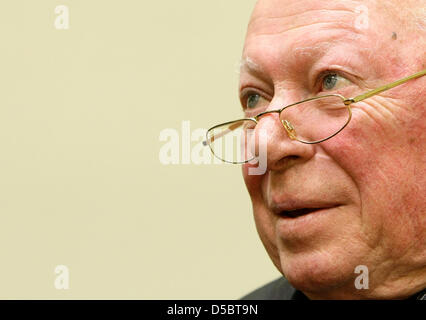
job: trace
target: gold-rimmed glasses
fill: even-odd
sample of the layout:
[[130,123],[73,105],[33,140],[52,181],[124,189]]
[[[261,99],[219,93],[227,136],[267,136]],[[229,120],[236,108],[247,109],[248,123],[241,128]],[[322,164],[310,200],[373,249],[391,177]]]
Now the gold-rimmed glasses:
[[396,81],[385,85],[349,99],[339,94],[331,94],[314,97],[285,106],[280,109],[262,112],[251,118],[240,119],[224,123],[211,127],[206,134],[206,140],[202,143],[209,147],[214,156],[225,162],[235,164],[241,164],[246,163],[256,158],[256,153],[253,149],[253,135],[254,129],[260,117],[267,114],[275,113],[279,113],[279,118],[289,138],[307,144],[316,144],[327,140],[335,136],[345,128],[350,122],[352,115],[351,104],[359,102],[409,81],[426,75],[426,69]]

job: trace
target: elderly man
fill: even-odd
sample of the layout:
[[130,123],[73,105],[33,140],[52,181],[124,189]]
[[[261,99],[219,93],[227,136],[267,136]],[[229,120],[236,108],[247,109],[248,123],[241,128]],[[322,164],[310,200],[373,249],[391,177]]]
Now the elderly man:
[[425,1],[377,1],[259,0],[249,23],[243,55],[240,82],[240,98],[247,121],[226,123],[208,130],[207,141],[215,155],[226,161],[215,149],[214,142],[239,126],[246,135],[249,127],[257,137],[262,130],[266,135],[266,170],[261,174],[249,174],[256,163],[247,158],[232,159],[228,162],[243,163],[243,174],[252,202],[256,226],[262,242],[274,264],[284,277],[246,295],[246,299],[388,299],[425,298],[426,278],[426,131],[425,87],[426,51]]

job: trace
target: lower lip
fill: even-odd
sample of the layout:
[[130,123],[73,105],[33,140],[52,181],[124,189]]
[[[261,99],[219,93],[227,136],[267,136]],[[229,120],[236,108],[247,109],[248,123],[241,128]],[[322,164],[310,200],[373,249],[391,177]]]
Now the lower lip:
[[295,218],[284,216],[280,216],[277,221],[276,227],[279,235],[285,238],[296,236],[300,237],[300,236],[314,233],[325,227],[330,226],[330,223],[332,223],[334,213],[336,213],[338,207],[332,207],[318,210]]

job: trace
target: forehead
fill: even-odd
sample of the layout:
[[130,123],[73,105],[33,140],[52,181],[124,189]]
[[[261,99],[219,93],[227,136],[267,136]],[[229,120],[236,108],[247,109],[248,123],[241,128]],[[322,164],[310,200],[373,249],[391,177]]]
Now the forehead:
[[266,30],[270,27],[276,26],[285,28],[291,26],[295,27],[304,20],[314,22],[314,18],[328,17],[331,21],[333,16],[337,16],[346,15],[347,18],[351,19],[362,10],[368,7],[368,1],[342,0],[333,1],[315,0],[259,0],[256,4],[249,23],[249,29],[255,27],[259,27],[259,22]]
[[283,67],[289,68],[289,63],[303,62],[299,59],[316,58],[333,46],[340,45],[348,50],[359,44],[368,33],[367,29],[359,27],[360,19],[366,19],[370,20],[369,9],[366,5],[368,1],[319,1],[303,0],[299,1],[273,0],[262,0],[257,3],[248,27],[243,56],[242,65],[243,69],[258,70],[266,68],[259,62],[268,61],[273,64],[279,64]]

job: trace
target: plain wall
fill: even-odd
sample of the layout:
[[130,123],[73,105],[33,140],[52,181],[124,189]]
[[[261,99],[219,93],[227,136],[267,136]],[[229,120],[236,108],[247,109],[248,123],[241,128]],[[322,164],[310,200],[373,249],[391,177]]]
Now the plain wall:
[[[167,141],[160,141],[160,133],[165,129],[174,129],[182,140],[182,121],[190,121],[190,132],[242,116],[237,96],[239,64],[247,25],[255,0],[184,0],[178,1],[112,0],[2,0],[0,4],[0,241],[1,254],[0,298],[113,299],[234,299],[279,276],[262,246],[255,229],[250,201],[242,178],[240,166],[209,164],[187,164],[163,165],[158,154]],[[68,5],[70,29],[61,31],[55,28],[55,7],[59,5]],[[66,265],[69,271],[69,290],[57,290],[54,285],[57,275],[54,270],[57,265]],[[193,148],[200,143],[199,139],[190,144]]]

